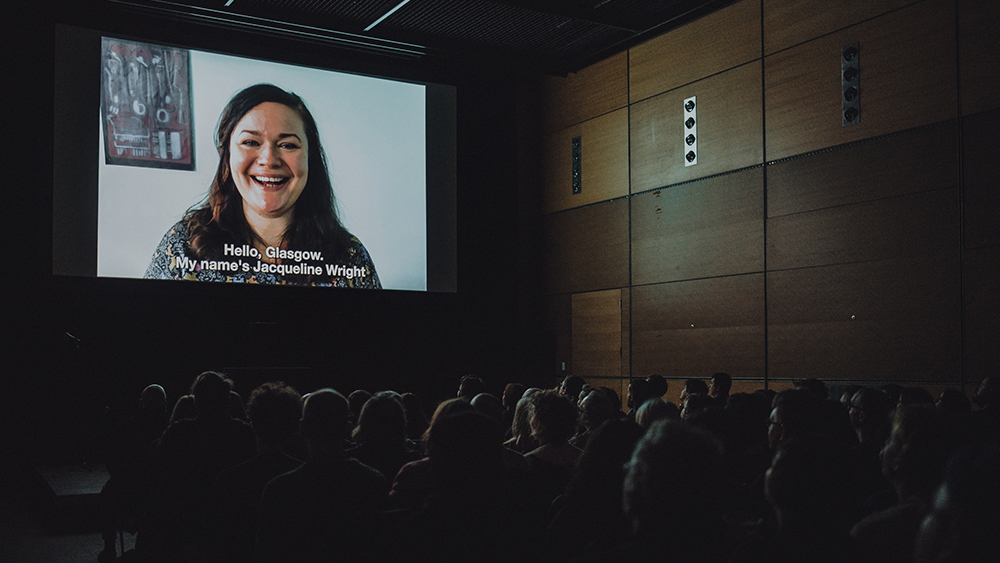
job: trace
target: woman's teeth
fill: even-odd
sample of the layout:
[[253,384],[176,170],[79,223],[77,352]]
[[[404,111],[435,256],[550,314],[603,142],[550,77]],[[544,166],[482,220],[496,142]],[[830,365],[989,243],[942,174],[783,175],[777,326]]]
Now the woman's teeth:
[[268,186],[278,186],[283,184],[288,181],[288,178],[282,177],[267,177],[253,176],[254,180],[259,183]]

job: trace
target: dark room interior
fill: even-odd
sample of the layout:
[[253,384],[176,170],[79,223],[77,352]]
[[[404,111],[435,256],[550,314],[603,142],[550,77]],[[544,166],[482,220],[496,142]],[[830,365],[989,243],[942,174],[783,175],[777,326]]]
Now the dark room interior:
[[[33,504],[46,540],[81,533],[96,537],[86,524],[55,525],[43,469],[102,467],[109,424],[131,412],[147,384],[164,385],[170,406],[203,370],[224,371],[244,398],[263,381],[284,380],[304,392],[324,388],[417,393],[428,410],[454,395],[463,374],[478,374],[497,397],[511,381],[550,390],[571,374],[614,390],[624,402],[631,379],[659,373],[671,384],[663,400],[678,402],[685,379],[731,373],[734,393],[789,389],[797,379],[820,378],[838,398],[847,386],[922,386],[935,397],[948,388],[972,398],[977,385],[1000,365],[1000,178],[995,165],[1000,155],[1000,4],[990,0],[895,0],[832,2],[821,0],[432,0],[351,2],[330,0],[41,0],[7,8],[5,132],[18,146],[7,173],[31,173],[6,188],[3,317],[6,323],[0,433],[6,514]],[[64,61],[66,27],[100,35],[418,84],[444,85],[454,93],[454,111],[441,117],[454,133],[453,175],[428,191],[431,291],[319,288],[149,280],[59,273],[66,193],[97,191],[98,146],[93,140],[80,141],[82,158],[58,161],[97,125],[99,51]],[[97,241],[97,196],[81,196],[89,223],[71,227]],[[5,514],[3,534],[23,543],[30,525]],[[196,116],[198,126],[215,127],[216,116]]]

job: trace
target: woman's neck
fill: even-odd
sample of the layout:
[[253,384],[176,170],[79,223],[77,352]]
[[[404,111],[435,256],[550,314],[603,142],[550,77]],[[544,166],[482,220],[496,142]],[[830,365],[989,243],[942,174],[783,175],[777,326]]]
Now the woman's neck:
[[257,237],[255,243],[262,256],[266,256],[265,252],[266,247],[275,247],[279,248],[283,246],[284,236],[292,222],[294,213],[290,212],[284,215],[276,217],[267,217],[260,215],[245,207],[244,208],[244,214],[249,225]]

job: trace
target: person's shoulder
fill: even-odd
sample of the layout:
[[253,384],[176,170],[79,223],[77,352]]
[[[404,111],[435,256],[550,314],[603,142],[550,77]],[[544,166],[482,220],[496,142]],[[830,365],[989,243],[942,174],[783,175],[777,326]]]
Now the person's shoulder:
[[162,244],[164,243],[169,244],[181,241],[185,242],[189,240],[190,236],[190,232],[187,218],[183,218],[170,226],[164,235]]
[[170,423],[165,430],[163,435],[166,436],[169,434],[182,434],[195,431],[196,425],[195,418],[180,418]]
[[160,439],[160,443],[162,447],[167,447],[172,444],[189,440],[192,435],[197,434],[198,429],[194,418],[185,418],[173,421],[164,431]]
[[369,256],[367,249],[359,238],[355,234],[348,233],[347,242],[347,246],[348,254],[353,257],[357,255]]
[[252,431],[253,427],[250,423],[242,419],[230,416],[226,422],[234,428],[241,430],[248,430]]

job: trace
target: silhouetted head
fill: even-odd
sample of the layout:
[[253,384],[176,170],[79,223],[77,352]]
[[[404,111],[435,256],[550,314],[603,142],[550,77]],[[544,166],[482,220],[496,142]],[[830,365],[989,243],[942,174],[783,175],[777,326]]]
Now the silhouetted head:
[[225,414],[230,405],[230,393],[232,389],[232,381],[223,374],[212,371],[206,371],[199,375],[191,386],[191,393],[194,397],[195,406],[199,416],[211,416]]
[[542,391],[531,396],[530,424],[532,435],[540,445],[564,443],[577,432],[579,421],[579,411],[574,402],[564,395],[554,391]]
[[995,376],[987,376],[981,381],[974,394],[973,401],[979,407],[984,408],[997,404],[1000,400],[1000,387]]
[[372,394],[366,390],[359,389],[350,393],[348,399],[349,403],[351,420],[356,424],[358,418],[364,405],[372,396]]
[[634,378],[630,381],[628,389],[627,406],[634,409],[638,409],[645,401],[653,397],[653,392],[650,383],[645,379]]
[[653,374],[646,377],[646,379],[650,385],[650,390],[652,397],[659,398],[666,394],[669,388],[669,384],[664,377],[658,374]]
[[346,438],[349,432],[349,422],[348,418],[349,406],[347,400],[337,391],[328,388],[316,391],[307,395],[304,402],[300,426],[300,435],[310,443],[319,443],[337,446]]
[[690,533],[701,530],[719,516],[721,508],[720,482],[723,476],[723,456],[721,444],[707,432],[678,421],[661,420],[654,422],[637,445],[626,470],[623,499],[625,512],[637,535],[664,534],[680,542]]
[[506,410],[513,411],[516,407],[517,403],[522,397],[527,389],[525,385],[518,383],[510,383],[505,386],[502,398],[502,403]]
[[297,432],[303,408],[303,400],[300,394],[292,387],[283,382],[268,382],[254,389],[250,396],[247,407],[247,413],[256,434],[263,440],[276,440],[285,439],[292,436]]
[[892,430],[881,451],[882,470],[885,477],[907,496],[916,494],[928,502],[932,492],[942,479],[946,463],[954,449],[957,440],[951,434],[941,414],[932,405],[902,405],[894,411]]
[[397,393],[390,391],[383,391],[375,394],[365,404],[358,419],[357,426],[354,431],[354,438],[359,444],[372,443],[400,443],[406,440],[406,418],[400,397]]
[[614,417],[618,410],[617,405],[612,404],[611,400],[604,393],[599,390],[593,390],[584,397],[580,404],[580,408],[583,418],[583,422],[587,429],[591,430],[595,429],[606,421]]
[[462,376],[457,393],[457,397],[470,401],[478,394],[486,392],[486,388],[485,384],[481,378],[472,374]]
[[708,395],[709,391],[707,383],[703,380],[695,378],[690,378],[685,380],[685,385],[681,392],[680,397],[681,405],[690,394],[699,394]]
[[732,380],[729,374],[723,372],[719,372],[712,375],[709,385],[709,395],[713,397],[723,397],[728,396],[732,385]]
[[772,451],[776,450],[780,442],[791,438],[798,434],[820,433],[820,421],[818,415],[821,409],[820,399],[807,391],[799,389],[788,389],[775,396],[769,418],[768,440]]
[[962,415],[971,413],[971,403],[968,397],[963,393],[956,389],[945,389],[936,400],[935,405],[939,412],[944,415]]
[[466,410],[447,415],[435,420],[430,429],[427,442],[427,451],[434,474],[439,486],[447,487],[478,480],[486,476],[497,476],[503,471],[502,454],[502,435],[496,423],[479,412]]
[[925,518],[916,544],[915,559],[916,563],[984,563],[996,561],[1000,548],[1000,494],[1000,443],[992,442],[958,452],[948,463],[944,479],[935,494],[932,512]]
[[485,415],[498,424],[502,424],[504,409],[500,399],[495,396],[488,393],[480,393],[472,399],[471,404],[475,410]]
[[766,471],[765,488],[767,499],[774,508],[780,527],[800,526],[837,535],[846,533],[854,521],[855,515],[852,510],[858,500],[853,489],[857,477],[854,471],[849,447],[842,441],[831,437],[815,434],[799,434],[779,444],[770,468]]
[[140,405],[142,409],[148,411],[165,412],[166,408],[166,393],[163,387],[157,384],[151,384],[144,389],[140,396]]
[[659,398],[652,398],[643,403],[636,412],[635,421],[642,429],[648,429],[655,421],[667,419],[678,420],[682,417],[680,411],[674,403],[666,402]]
[[563,380],[559,388],[559,392],[564,395],[571,398],[574,402],[578,400],[579,394],[585,384],[585,380],[581,377],[573,375],[567,375]]

